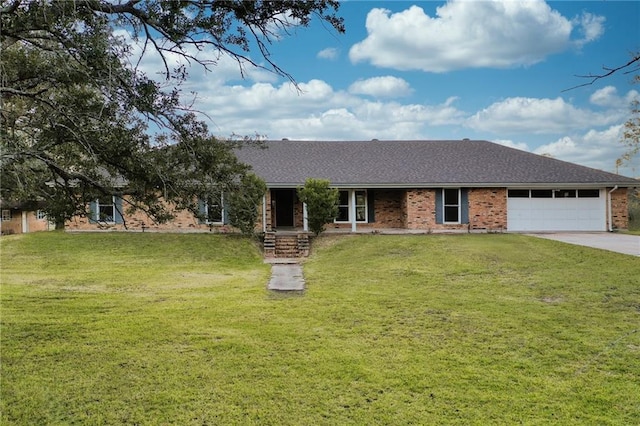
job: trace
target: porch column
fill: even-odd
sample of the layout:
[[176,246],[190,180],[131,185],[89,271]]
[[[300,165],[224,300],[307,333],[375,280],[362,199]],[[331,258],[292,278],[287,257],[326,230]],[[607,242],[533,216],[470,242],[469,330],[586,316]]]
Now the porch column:
[[266,203],[267,201],[266,194],[263,195],[262,204],[262,217],[263,233],[266,233],[267,229],[266,218]]
[[23,233],[27,233],[29,232],[28,223],[28,211],[24,210],[22,210],[21,215],[21,232]]
[[356,232],[356,191],[351,189],[350,194],[350,210],[351,228],[351,232]]
[[303,231],[308,232],[308,221],[307,204],[305,203],[303,203]]

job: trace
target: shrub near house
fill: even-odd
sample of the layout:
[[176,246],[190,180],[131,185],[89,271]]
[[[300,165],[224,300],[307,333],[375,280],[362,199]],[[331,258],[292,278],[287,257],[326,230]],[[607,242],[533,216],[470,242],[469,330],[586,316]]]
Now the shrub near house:
[[333,221],[337,216],[339,211],[338,207],[339,195],[339,191],[335,188],[330,188],[330,181],[310,178],[306,180],[304,187],[298,188],[297,192],[299,200],[306,205],[308,225],[309,229],[315,234],[318,235],[325,229],[325,225]]

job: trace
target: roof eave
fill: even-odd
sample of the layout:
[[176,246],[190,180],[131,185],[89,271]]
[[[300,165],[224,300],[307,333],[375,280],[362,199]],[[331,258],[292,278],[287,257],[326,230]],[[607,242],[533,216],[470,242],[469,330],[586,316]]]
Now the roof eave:
[[[540,182],[536,183],[528,182],[491,182],[475,183],[467,182],[445,183],[432,182],[428,183],[357,183],[359,182],[350,183],[332,182],[331,186],[336,188],[353,189],[360,189],[364,188],[377,189],[400,189],[423,188],[508,188],[549,189],[595,188],[602,188],[618,186],[631,188],[636,187],[640,187],[640,182],[618,181],[612,181],[608,182]],[[304,182],[293,183],[271,182],[266,182],[267,187],[271,189],[287,189],[300,187],[304,186]]]

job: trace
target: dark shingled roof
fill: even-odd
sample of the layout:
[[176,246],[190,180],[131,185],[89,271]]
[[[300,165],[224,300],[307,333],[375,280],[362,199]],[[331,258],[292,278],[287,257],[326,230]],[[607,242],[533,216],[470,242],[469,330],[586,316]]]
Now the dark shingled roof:
[[246,146],[237,151],[238,158],[253,167],[255,173],[264,179],[269,187],[290,187],[303,185],[306,178],[319,178],[331,180],[332,185],[342,187],[415,187],[460,186],[470,187],[487,186],[548,186],[569,185],[577,187],[628,186],[639,186],[638,180],[503,146],[491,142],[465,139],[445,141],[378,141],[300,141],[286,140],[265,142],[265,148]]

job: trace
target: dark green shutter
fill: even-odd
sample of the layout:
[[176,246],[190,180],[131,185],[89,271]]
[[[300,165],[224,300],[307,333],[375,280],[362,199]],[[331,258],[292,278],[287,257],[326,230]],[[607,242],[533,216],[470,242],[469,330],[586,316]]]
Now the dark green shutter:
[[436,222],[438,224],[442,224],[443,222],[443,189],[439,188],[435,190],[435,194]]
[[375,198],[373,190],[368,190],[367,195],[367,201],[368,223],[374,223],[375,221],[375,207],[374,202]]
[[206,205],[204,200],[200,199],[198,201],[198,211],[199,215],[198,220],[199,224],[203,224],[206,223]]
[[462,224],[469,224],[469,214],[468,193],[468,189],[464,188],[460,192],[460,210],[461,208],[460,216]]
[[116,224],[122,224],[124,223],[123,212],[123,200],[120,196],[115,196],[114,199],[114,205],[115,209],[114,214],[114,220]]
[[94,223],[98,222],[95,219],[98,208],[97,200],[95,201],[91,201],[89,204],[89,223]]

